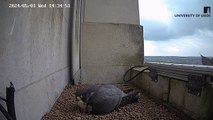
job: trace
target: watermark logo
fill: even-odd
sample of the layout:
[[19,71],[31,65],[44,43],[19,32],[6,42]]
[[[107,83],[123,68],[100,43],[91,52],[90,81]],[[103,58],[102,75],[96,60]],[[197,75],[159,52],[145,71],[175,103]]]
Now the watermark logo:
[[195,18],[202,17],[211,17],[211,7],[209,6],[204,6],[203,9],[202,14],[200,14],[196,13],[198,14],[191,13],[187,13],[186,15],[186,13],[174,14],[174,17],[197,17]]
[[206,14],[210,14],[211,12],[211,7],[210,6],[206,6],[203,8],[203,12]]

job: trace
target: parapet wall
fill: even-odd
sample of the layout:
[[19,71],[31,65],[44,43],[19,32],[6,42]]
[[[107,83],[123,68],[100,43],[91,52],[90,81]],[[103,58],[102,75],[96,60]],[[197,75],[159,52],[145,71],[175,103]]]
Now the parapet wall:
[[[178,68],[181,68],[181,64],[176,66],[172,64],[168,67],[167,65],[157,68],[157,64],[153,64],[152,67],[157,70],[157,74],[158,74],[156,82],[152,77],[151,79],[150,75],[151,75],[150,71],[147,71],[139,76],[138,78],[132,81],[133,84],[138,87],[144,90],[156,98],[171,106],[180,111],[188,115],[197,120],[212,120],[213,116],[213,88],[212,83],[208,79],[207,81],[202,88],[201,94],[199,95],[195,95],[190,93],[188,87],[187,88],[188,81],[188,77],[187,79],[188,74],[199,75],[204,73],[206,77],[213,74],[210,70],[210,67],[208,68],[204,66],[189,66],[189,68],[186,66],[181,69],[178,70]],[[203,70],[199,72],[199,67],[203,69]],[[134,71],[134,73],[138,73],[138,71]],[[166,69],[171,69],[167,72]],[[194,79],[191,80],[195,81]],[[194,69],[189,69],[192,68]]]
[[82,74],[81,78],[82,82],[91,83],[116,83],[121,82],[123,75],[128,68],[133,65],[143,64],[143,32],[142,27],[138,25],[122,24],[100,23],[83,23],[82,42],[81,61],[81,65]]

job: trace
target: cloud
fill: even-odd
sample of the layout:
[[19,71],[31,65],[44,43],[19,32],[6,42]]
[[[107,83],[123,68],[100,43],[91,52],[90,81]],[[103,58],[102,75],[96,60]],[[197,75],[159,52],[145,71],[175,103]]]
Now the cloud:
[[146,57],[147,56],[151,56],[151,55],[155,54],[157,49],[156,50],[157,47],[153,41],[149,41],[145,40],[144,43],[144,48]]
[[203,30],[196,30],[196,32],[192,35],[186,36],[176,39],[172,39],[165,41],[153,41],[145,40],[144,44],[145,48],[145,56],[199,56],[200,54],[208,56],[213,56],[213,49],[212,45],[213,39],[213,31],[211,31],[207,29]]
[[167,46],[164,48],[162,49],[168,53],[179,53],[181,51],[178,47],[174,46]]
[[190,0],[187,1],[183,0],[140,0],[140,13],[141,23],[144,27],[144,38],[151,41],[167,41],[173,39],[178,39],[182,38],[186,36],[191,36],[195,34],[198,30],[204,30],[213,31],[213,22],[212,18],[213,16],[209,17],[197,17],[199,18],[193,17],[174,17],[175,14],[202,14],[203,12],[203,8],[204,6],[213,5],[213,1],[207,0],[196,0],[198,1]]
[[[140,8],[140,12],[141,18],[143,18],[147,20],[153,20],[159,22],[164,23],[166,24],[170,22],[171,14],[171,13],[167,7],[163,0],[139,0],[139,4],[141,9]],[[156,9],[157,9],[159,13],[162,13],[160,14],[156,14]]]

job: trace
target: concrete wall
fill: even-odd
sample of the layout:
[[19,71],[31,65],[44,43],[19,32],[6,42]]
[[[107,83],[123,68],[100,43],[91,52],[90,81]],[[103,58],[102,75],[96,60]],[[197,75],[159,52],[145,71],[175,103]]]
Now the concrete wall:
[[72,53],[72,71],[71,73],[75,83],[78,83],[80,80],[81,75],[80,66],[80,52],[81,36],[81,28],[82,28],[81,26],[83,18],[82,17],[82,9],[83,3],[82,5],[83,0],[73,0],[73,3],[72,3],[74,7],[73,9],[73,13],[72,17],[73,15],[72,22],[73,26],[72,27],[72,45],[71,49]]
[[84,11],[83,13],[84,17],[84,21],[82,26],[81,53],[81,81],[89,83],[115,83],[122,82],[122,78],[124,73],[130,66],[134,65],[143,64],[143,32],[142,28],[139,24],[139,19],[138,0],[84,0]]
[[82,50],[82,82],[99,83],[114,83],[121,82],[122,77],[125,72],[131,65],[135,65],[142,64],[143,60],[143,51],[142,47],[143,43],[141,26],[135,25],[117,24],[95,23],[84,23],[83,26]]
[[166,77],[158,76],[158,82],[153,82],[149,76],[148,73],[144,73],[139,77],[135,80],[132,83],[138,87],[141,88],[150,94],[158,99],[163,101],[169,105],[173,107],[198,120],[212,120],[213,116],[213,87],[209,84],[204,87],[201,96],[196,96],[189,93],[186,86],[186,82]]
[[131,24],[135,24],[139,25],[139,13],[138,0],[85,0],[85,10],[84,15],[85,13],[84,20],[85,22],[89,22],[106,23],[118,23]]
[[[20,120],[39,120],[43,114],[49,111],[55,101],[69,81],[70,58],[69,43],[69,21],[70,9],[65,9],[50,8],[42,9],[36,8],[32,9],[28,8],[15,8],[17,9],[8,8],[8,4],[15,2],[11,0],[4,0],[0,2],[0,64],[0,77],[1,81],[0,86],[0,96],[5,97],[5,88],[9,85],[10,80],[14,83],[16,89],[15,96],[15,103],[17,119]],[[40,3],[69,3],[69,0],[65,1],[59,0],[58,1],[54,0],[24,0],[20,1],[16,1],[15,3],[24,3],[28,4],[33,3],[35,4]],[[0,119],[4,119],[1,114]]]

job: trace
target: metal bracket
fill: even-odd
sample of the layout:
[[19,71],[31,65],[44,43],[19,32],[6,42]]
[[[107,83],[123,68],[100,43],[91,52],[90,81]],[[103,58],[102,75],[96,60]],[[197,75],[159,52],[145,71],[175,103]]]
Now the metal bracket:
[[197,76],[199,75],[190,75],[189,73],[188,77],[188,81],[186,85],[187,89],[188,87],[188,92],[197,96],[201,96],[202,89],[206,81],[205,76],[203,75]]
[[4,113],[3,114],[7,119],[8,120],[16,120],[15,106],[14,102],[14,98],[15,94],[14,96],[15,91],[14,84],[13,86],[12,82],[10,82],[10,87],[7,87],[6,90],[6,99],[2,97],[0,97],[0,100],[4,100],[2,101],[6,102],[7,106],[7,109],[4,108],[2,104],[0,104],[0,112]]
[[148,69],[150,70],[149,75],[150,78],[151,76],[152,81],[157,82],[158,82],[158,77],[157,70],[153,69]]

